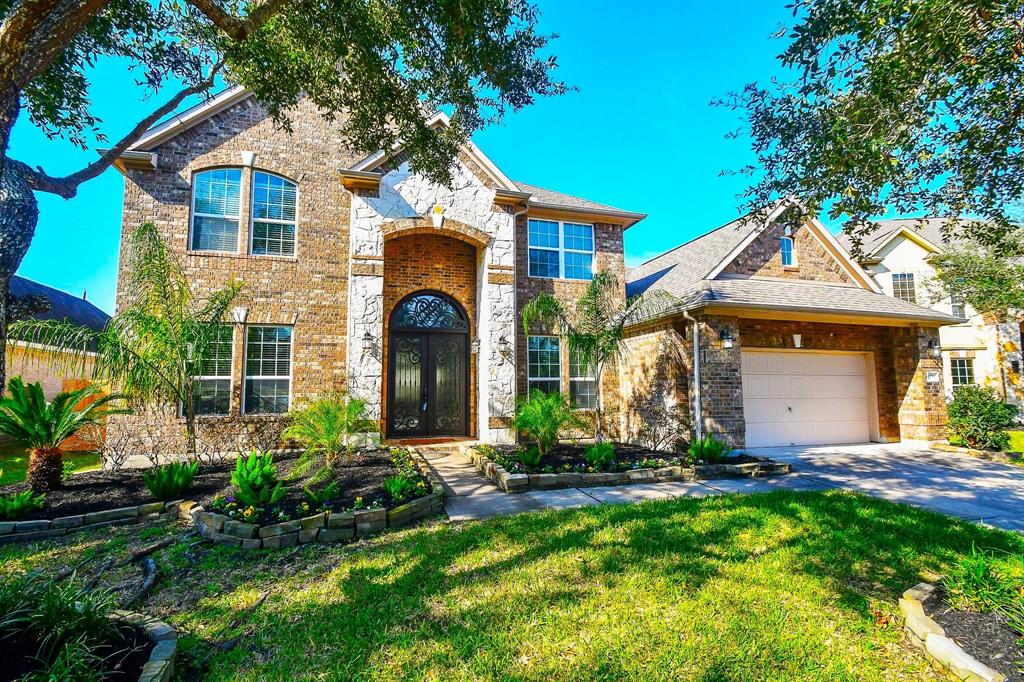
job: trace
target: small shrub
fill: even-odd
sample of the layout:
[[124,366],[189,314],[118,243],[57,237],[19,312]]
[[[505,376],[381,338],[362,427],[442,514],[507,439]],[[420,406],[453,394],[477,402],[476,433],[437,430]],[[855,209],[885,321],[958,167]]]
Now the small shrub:
[[716,438],[712,434],[708,434],[702,439],[693,439],[688,450],[688,458],[691,463],[698,462],[713,464],[722,462],[730,456],[732,449],[727,443]]
[[586,428],[589,424],[575,412],[567,398],[562,393],[546,393],[534,388],[528,398],[519,401],[514,422],[516,429],[535,441],[541,455],[546,455],[569,428]]
[[194,462],[172,462],[143,473],[143,480],[149,491],[155,498],[165,501],[179,499],[184,493],[190,489],[199,466],[198,460]]
[[609,442],[602,442],[587,446],[585,450],[584,457],[587,464],[597,470],[604,470],[610,466],[615,460],[615,450],[613,444]]
[[36,495],[30,489],[19,493],[15,493],[8,496],[0,496],[0,519],[6,519],[13,520],[23,517],[44,506],[45,495]]
[[536,446],[532,446],[525,450],[521,450],[518,454],[519,460],[525,467],[534,468],[540,465],[542,456],[538,447]]
[[412,495],[416,486],[416,482],[402,475],[395,475],[386,479],[383,484],[384,488],[396,502],[404,500],[408,496]]
[[652,450],[679,452],[685,450],[688,446],[689,436],[692,426],[692,416],[688,409],[680,406],[667,407],[660,403],[649,402],[641,405],[637,411],[644,416],[644,421],[637,433],[638,443]]
[[280,502],[286,496],[286,491],[277,477],[276,467],[271,454],[263,454],[253,451],[246,457],[241,455],[236,462],[236,466],[231,478],[231,483],[236,487],[237,491],[235,496],[240,504],[244,507],[250,506],[260,508]]
[[1015,425],[1019,411],[1018,407],[1001,401],[997,393],[992,388],[976,386],[962,386],[955,389],[953,399],[948,408],[948,425],[953,434],[961,438],[968,447],[993,450],[1007,450],[1011,439],[1005,430]]
[[293,472],[294,476],[303,476],[315,468],[310,481],[317,484],[327,479],[332,465],[344,454],[350,461],[353,456],[353,440],[356,435],[378,432],[376,423],[368,418],[367,406],[365,400],[339,395],[334,395],[317,401],[288,415],[289,425],[281,434],[282,438],[295,441],[306,447]]
[[323,507],[329,502],[337,498],[340,493],[340,488],[337,481],[333,481],[319,491],[314,491],[308,486],[303,489],[304,494],[308,503],[311,507],[318,508]]

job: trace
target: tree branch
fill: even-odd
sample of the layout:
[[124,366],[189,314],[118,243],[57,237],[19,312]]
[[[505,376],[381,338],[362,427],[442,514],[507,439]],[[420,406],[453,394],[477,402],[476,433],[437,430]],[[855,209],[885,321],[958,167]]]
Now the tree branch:
[[130,132],[100,156],[100,158],[78,171],[62,178],[53,177],[44,172],[41,167],[31,172],[30,183],[34,190],[58,195],[66,199],[73,198],[77,193],[77,189],[80,184],[97,176],[111,166],[125,150],[138,140],[156,121],[175,110],[180,103],[188,97],[207,91],[213,86],[216,75],[223,66],[223,61],[215,65],[206,79],[199,83],[182,89],[169,100],[137,123]]
[[201,12],[216,26],[232,39],[240,42],[244,41],[267,22],[271,18],[282,10],[289,0],[266,0],[249,11],[245,18],[239,18],[227,12],[214,0],[186,0]]

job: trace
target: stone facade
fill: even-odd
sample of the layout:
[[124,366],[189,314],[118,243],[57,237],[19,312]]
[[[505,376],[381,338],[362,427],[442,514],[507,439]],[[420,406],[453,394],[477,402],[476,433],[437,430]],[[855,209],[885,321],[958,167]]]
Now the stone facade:
[[824,246],[815,234],[806,226],[800,226],[791,234],[795,244],[796,265],[789,267],[782,266],[780,250],[780,240],[784,235],[784,226],[780,223],[774,223],[758,235],[722,272],[726,275],[768,277],[848,284],[855,284],[848,272]]

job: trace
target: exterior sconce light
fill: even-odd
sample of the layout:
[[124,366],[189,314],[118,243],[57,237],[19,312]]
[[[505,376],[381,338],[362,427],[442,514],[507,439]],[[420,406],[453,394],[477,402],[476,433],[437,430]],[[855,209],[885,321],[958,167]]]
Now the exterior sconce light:
[[794,332],[793,337],[794,348],[802,348],[802,335]]
[[475,337],[471,342],[470,347],[471,353],[475,354],[479,353],[480,347],[480,342],[479,337]]
[[506,359],[511,359],[513,352],[512,344],[509,341],[507,337],[503,335],[499,340],[497,344],[497,350],[502,357]]
[[231,312],[232,319],[235,324],[242,325],[246,323],[248,312],[248,308],[240,306],[238,307],[234,307]]
[[935,339],[928,340],[928,346],[929,350],[933,356],[937,357],[941,357],[941,348],[939,344]]
[[726,349],[730,349],[734,347],[734,338],[730,329],[727,328],[722,330],[720,334],[720,338],[722,343],[722,347]]
[[364,355],[373,353],[375,346],[375,338],[371,334],[369,330],[367,329],[362,337],[362,350]]
[[435,204],[431,211],[431,219],[433,227],[440,228],[442,225],[444,217],[444,207],[439,204]]

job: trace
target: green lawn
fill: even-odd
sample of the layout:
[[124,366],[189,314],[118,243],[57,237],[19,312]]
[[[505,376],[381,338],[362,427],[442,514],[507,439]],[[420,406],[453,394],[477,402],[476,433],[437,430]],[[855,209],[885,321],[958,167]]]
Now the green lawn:
[[[24,479],[28,463],[28,454],[23,448],[11,443],[0,443],[0,486],[18,482]],[[76,471],[95,469],[100,468],[100,458],[98,454],[93,452],[72,452],[64,454],[64,461],[73,465]]]
[[[348,546],[309,545],[289,550],[250,553],[206,544],[198,550],[176,525],[144,529],[109,529],[34,545],[0,547],[0,573],[78,565],[83,579],[111,553],[118,557],[173,532],[184,539],[156,555],[163,577],[145,607],[181,628],[185,676],[215,680],[576,679],[779,679],[844,680],[921,679],[931,675],[922,656],[905,642],[895,613],[898,595],[931,571],[940,571],[970,552],[972,544],[1018,556],[1024,552],[1024,537],[846,492],[782,493],[679,500],[520,515],[464,525],[439,523]],[[104,573],[110,580],[138,580],[132,567]],[[215,654],[216,645],[236,638],[239,645]],[[251,613],[247,611],[265,590],[269,597]]]

